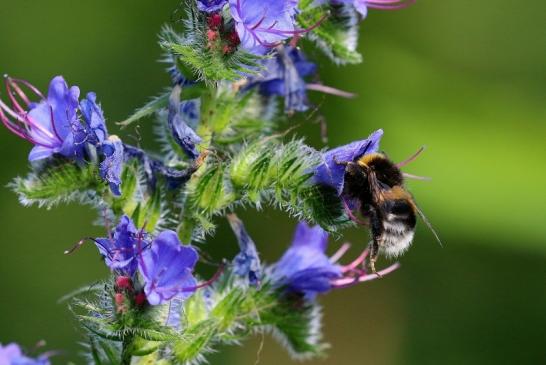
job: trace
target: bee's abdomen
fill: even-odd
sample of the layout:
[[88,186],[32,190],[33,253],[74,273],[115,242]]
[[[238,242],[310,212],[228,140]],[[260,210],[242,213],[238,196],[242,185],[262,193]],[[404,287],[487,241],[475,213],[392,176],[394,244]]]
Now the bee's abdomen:
[[381,239],[380,249],[386,256],[398,256],[405,252],[410,246],[413,239],[416,223],[416,217],[413,205],[410,201],[404,200],[391,200],[383,203],[383,233]]

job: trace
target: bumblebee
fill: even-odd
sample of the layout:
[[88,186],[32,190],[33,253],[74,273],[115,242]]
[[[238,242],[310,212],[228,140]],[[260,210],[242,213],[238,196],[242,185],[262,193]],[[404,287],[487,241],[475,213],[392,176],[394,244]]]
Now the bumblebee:
[[370,265],[372,272],[376,274],[375,263],[380,253],[388,257],[397,257],[407,251],[413,241],[418,214],[434,234],[439,243],[438,236],[426,218],[415,203],[411,194],[404,189],[404,177],[422,178],[401,172],[400,168],[412,161],[423,151],[423,148],[407,160],[397,164],[393,162],[383,153],[375,153],[367,154],[354,161],[335,161],[337,163],[345,166],[344,196],[351,201],[357,201],[361,214],[366,220],[362,222],[352,214],[351,210],[347,208],[347,212],[351,218],[359,223],[369,226],[371,232],[370,253]]

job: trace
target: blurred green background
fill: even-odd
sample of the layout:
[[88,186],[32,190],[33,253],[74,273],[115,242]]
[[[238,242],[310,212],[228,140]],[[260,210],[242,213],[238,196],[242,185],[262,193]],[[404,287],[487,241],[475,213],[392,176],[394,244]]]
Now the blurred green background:
[[[420,0],[415,6],[395,13],[372,11],[362,26],[360,47],[366,59],[362,65],[339,68],[322,59],[321,76],[324,83],[360,94],[356,100],[343,100],[332,97],[312,96],[327,120],[331,147],[366,136],[378,127],[385,130],[382,147],[395,160],[402,160],[422,145],[427,145],[427,152],[405,171],[434,177],[432,182],[409,182],[410,189],[443,238],[446,247],[440,249],[422,223],[411,251],[401,259],[402,269],[384,279],[324,296],[325,336],[332,345],[329,358],[309,364],[546,364],[546,196],[545,189],[546,129],[546,53],[545,2],[541,0],[514,1],[510,0]],[[51,77],[60,73],[84,92],[97,91],[111,126],[168,84],[168,78],[157,60],[160,56],[156,35],[162,24],[176,18],[177,0],[139,1],[0,0],[0,72],[25,78],[44,89]],[[20,206],[15,195],[5,188],[0,189],[0,221],[2,232],[0,259],[0,342],[17,341],[30,348],[40,339],[48,339],[48,348],[65,350],[55,363],[77,360],[79,332],[66,307],[55,302],[66,292],[108,275],[91,246],[68,258],[61,252],[84,236],[104,234],[103,228],[92,226],[95,214],[87,207],[63,206],[48,211]],[[294,223],[278,212],[267,209],[259,214],[241,212],[266,261],[274,261],[289,243]],[[288,363],[288,356],[267,336],[261,353],[259,336],[238,348],[228,348],[211,358],[211,364],[270,364]],[[16,175],[26,173],[29,144],[0,129],[0,186],[4,186]],[[233,253],[236,243],[224,223],[209,245],[220,256]],[[315,147],[321,147],[318,125],[310,124],[299,130]],[[360,250],[367,240],[366,233],[354,229],[345,236]],[[123,131],[124,139],[152,138],[144,125],[142,130]],[[311,58],[319,55],[308,49]]]

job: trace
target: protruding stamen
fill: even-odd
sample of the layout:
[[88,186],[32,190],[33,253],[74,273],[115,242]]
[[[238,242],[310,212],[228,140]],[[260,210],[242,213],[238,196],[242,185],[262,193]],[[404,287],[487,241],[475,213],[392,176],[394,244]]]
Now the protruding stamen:
[[330,257],[330,261],[331,263],[335,263],[350,249],[351,245],[350,243],[345,243]]
[[363,263],[366,258],[369,254],[369,250],[367,247],[359,256],[359,257],[349,264],[341,267],[343,273],[349,272],[349,271],[353,270]]
[[366,0],[366,6],[373,9],[386,10],[395,10],[405,8],[415,3],[415,0]]
[[353,98],[357,96],[356,94],[348,92],[335,88],[323,85],[321,84],[311,83],[306,85],[306,89],[311,90],[318,91],[323,93],[341,97],[346,98]]
[[364,274],[358,277],[345,277],[337,279],[332,282],[332,287],[337,288],[343,288],[351,286],[356,284],[373,280],[386,275],[396,270],[400,267],[400,263],[395,263],[387,268],[377,272],[377,275],[373,274]]

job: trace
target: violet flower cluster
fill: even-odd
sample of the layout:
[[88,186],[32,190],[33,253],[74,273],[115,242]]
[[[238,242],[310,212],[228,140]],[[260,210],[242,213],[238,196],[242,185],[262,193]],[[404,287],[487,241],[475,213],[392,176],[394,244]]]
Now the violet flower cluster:
[[[28,81],[5,76],[5,97],[0,99],[0,121],[9,131],[33,145],[28,157],[33,173],[11,185],[24,203],[51,206],[60,202],[77,201],[95,206],[106,229],[105,237],[86,238],[65,253],[70,254],[87,242],[93,242],[111,275],[99,288],[97,298],[74,298],[74,308],[89,341],[90,362],[111,363],[112,356],[119,358],[119,364],[148,363],[202,364],[213,345],[237,343],[253,332],[276,333],[290,352],[302,358],[321,355],[325,346],[320,341],[319,295],[382,277],[399,268],[397,263],[375,272],[375,257],[366,248],[354,259],[341,263],[351,246],[347,242],[328,254],[330,234],[351,225],[360,202],[346,192],[346,163],[357,162],[361,157],[378,152],[383,130],[377,130],[368,137],[333,149],[317,150],[296,139],[284,143],[279,121],[313,108],[308,90],[349,98],[355,95],[320,83],[317,66],[298,45],[301,38],[321,35],[343,43],[353,24],[367,16],[368,9],[397,10],[413,2],[400,0],[186,0],[189,17],[183,21],[189,35],[172,36],[167,57],[172,82],[168,91],[135,113],[132,120],[155,114],[162,153],[154,153],[126,143],[108,132],[105,115],[93,91],[81,98],[78,86],[70,86],[61,75],[52,78],[46,95]],[[274,206],[299,219],[292,240],[274,263],[262,262],[259,243],[252,238],[253,227],[247,227],[235,212],[243,207],[261,208],[265,203]],[[237,243],[235,255],[219,257],[208,240],[220,218],[226,218],[235,236],[224,243]],[[0,345],[0,365],[49,365],[50,352],[34,358],[26,356],[17,344]],[[201,265],[213,266],[216,272],[208,281],[196,272]],[[332,37],[324,31],[340,31]]]

